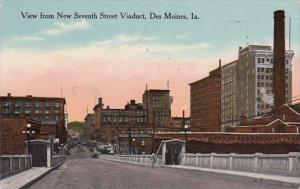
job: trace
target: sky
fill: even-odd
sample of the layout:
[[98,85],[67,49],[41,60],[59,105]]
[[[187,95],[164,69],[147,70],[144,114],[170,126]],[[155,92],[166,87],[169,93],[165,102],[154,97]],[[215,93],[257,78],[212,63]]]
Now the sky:
[[[57,1],[33,0],[29,1],[13,0],[0,0],[0,95],[6,95],[9,91],[14,96],[23,96],[27,95],[65,97],[70,121],[83,120],[87,112],[91,113],[98,97],[103,97],[103,104],[115,108],[121,108],[131,99],[141,102],[144,88],[167,89],[167,80],[173,97],[172,116],[180,116],[184,108],[189,116],[190,98],[189,83],[206,77],[211,70],[217,68],[219,59],[222,59],[222,64],[226,64],[237,59],[239,45],[243,47],[249,44],[266,45],[273,45],[273,11],[280,9],[285,10],[286,18],[286,40],[288,45],[288,18],[292,19],[291,32],[291,48],[295,54],[293,61],[293,97],[300,96],[300,0],[293,0],[237,1],[233,0],[197,1],[98,1],[92,0],[88,1],[72,0]],[[99,16],[101,12],[105,14],[118,14],[118,19],[77,19],[72,16],[77,12],[82,15],[95,13]],[[187,15],[189,19],[150,19],[148,15],[152,12],[158,15],[168,13],[183,15]],[[119,18],[121,13],[144,14],[148,18],[132,20]],[[56,18],[57,13],[70,14],[73,18]],[[46,15],[55,15],[54,19],[42,19],[38,16],[42,13]],[[23,18],[22,13],[28,15],[37,15],[37,19]],[[197,15],[200,19],[190,19],[191,12]]]

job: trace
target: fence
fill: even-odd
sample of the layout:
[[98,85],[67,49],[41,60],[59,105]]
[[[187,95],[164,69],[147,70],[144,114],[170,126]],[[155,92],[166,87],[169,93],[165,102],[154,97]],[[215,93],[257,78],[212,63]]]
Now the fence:
[[300,153],[278,154],[263,154],[259,153],[253,154],[214,154],[216,153],[208,154],[196,154],[184,153],[183,158],[182,165],[209,168],[233,170],[262,173],[267,174],[283,175],[290,176],[300,176]]
[[[102,159],[109,160],[113,160],[123,162],[133,163],[138,164],[151,165],[152,163],[152,156],[150,155],[101,155],[100,158]],[[158,162],[157,160],[156,162]]]
[[3,155],[1,156],[0,157],[0,178],[8,176],[12,174],[14,174],[23,170],[28,169],[32,167],[32,159],[31,155]]
[[51,167],[54,167],[62,163],[66,160],[67,157],[64,155],[54,155],[56,156],[52,156],[51,161]]

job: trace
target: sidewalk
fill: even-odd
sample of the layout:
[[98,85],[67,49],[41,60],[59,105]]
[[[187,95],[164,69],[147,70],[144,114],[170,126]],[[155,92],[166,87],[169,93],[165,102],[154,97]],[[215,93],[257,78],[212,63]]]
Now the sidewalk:
[[48,173],[53,168],[41,167],[34,167],[32,168],[21,172],[15,175],[10,176],[2,180],[0,180],[0,189],[18,189],[23,187]]
[[176,165],[167,165],[166,168],[171,168],[179,170],[187,170],[198,171],[209,174],[216,175],[216,176],[229,177],[234,179],[238,178],[255,180],[256,182],[272,184],[280,185],[284,187],[293,187],[298,188],[300,189],[300,177],[294,177],[275,175],[270,175],[258,173],[246,172],[229,170],[217,169],[205,168],[188,166]]

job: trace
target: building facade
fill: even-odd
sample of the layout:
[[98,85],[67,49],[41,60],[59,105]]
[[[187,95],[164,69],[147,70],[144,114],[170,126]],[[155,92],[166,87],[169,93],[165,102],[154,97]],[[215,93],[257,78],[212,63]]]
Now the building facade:
[[[27,143],[28,139],[32,140],[41,138],[41,124],[39,121],[32,119],[23,118],[9,117],[5,117],[1,115],[0,116],[0,155],[5,154],[26,154],[27,152]],[[23,134],[23,131],[30,131],[31,134],[29,139],[28,133]],[[25,126],[28,124],[32,125],[29,129]],[[32,131],[34,131],[34,134],[32,134]]]
[[45,125],[52,125],[53,127],[57,127],[56,134],[55,138],[59,138],[61,143],[65,143],[67,138],[67,133],[65,123],[65,118],[64,107],[66,103],[64,98],[46,97],[34,97],[30,95],[24,97],[22,96],[12,96],[9,92],[8,95],[0,97],[0,113],[3,117],[26,118],[31,118],[40,121],[42,126]]
[[183,129],[184,125],[186,125],[188,126],[189,129],[191,125],[191,119],[188,117],[172,117],[171,128],[178,129],[178,131],[182,131],[184,128]]
[[147,119],[148,117],[149,124],[153,124],[158,128],[164,128],[169,126],[171,121],[171,110],[172,98],[170,95],[170,90],[169,90],[149,89],[151,90],[145,90],[144,94],[143,95],[143,105],[145,110],[147,110],[148,114]]
[[[241,120],[243,116],[248,119],[252,119],[258,116],[259,117],[272,110],[274,106],[273,81],[273,52],[270,46],[254,45],[250,45],[242,49],[240,46],[238,60],[236,66],[236,100],[235,107],[236,111],[235,118],[239,123]],[[288,103],[292,100],[292,59],[294,54],[293,51],[286,51],[285,58],[285,82],[286,86],[285,87],[286,97],[285,102]]]
[[191,115],[190,113],[191,121],[191,130],[205,132],[217,132],[221,131],[221,62],[219,62],[219,67],[213,71],[209,72],[209,76],[197,81],[190,84],[190,105]]
[[226,127],[235,126],[235,113],[236,115],[235,108],[235,98],[236,92],[235,88],[236,82],[236,67],[237,61],[234,61],[230,63],[223,66],[222,67],[222,76],[221,97],[221,110],[222,108],[221,117],[221,125],[222,131],[224,131]]

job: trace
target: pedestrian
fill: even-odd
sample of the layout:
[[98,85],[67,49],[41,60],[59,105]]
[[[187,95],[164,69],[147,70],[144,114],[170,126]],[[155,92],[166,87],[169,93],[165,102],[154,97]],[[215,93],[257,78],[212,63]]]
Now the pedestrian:
[[151,155],[151,167],[154,168],[154,164],[156,163],[156,156],[153,152]]

